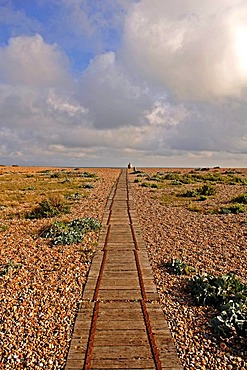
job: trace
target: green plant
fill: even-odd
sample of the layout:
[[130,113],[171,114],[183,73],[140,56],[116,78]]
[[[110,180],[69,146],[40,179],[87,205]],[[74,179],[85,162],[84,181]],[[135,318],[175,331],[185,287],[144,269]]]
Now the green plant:
[[182,185],[184,183],[179,180],[172,180],[171,183],[171,185],[178,186]]
[[82,197],[81,196],[77,191],[76,193],[70,194],[66,196],[66,199],[71,200],[78,200]]
[[[211,185],[209,184],[205,184],[201,187],[196,189],[188,190],[187,192],[180,194],[178,194],[178,196],[187,197],[207,196],[214,195],[216,192],[215,188]],[[200,199],[201,201],[201,198]]]
[[198,196],[198,192],[195,188],[194,190],[188,190],[187,192],[180,194],[178,194],[178,196],[187,197],[196,197]]
[[88,189],[93,189],[94,187],[94,185],[89,183],[85,183],[84,185],[83,183],[83,188]]
[[214,210],[213,213],[222,214],[235,214],[244,213],[245,211],[245,209],[243,205],[241,204],[233,204],[228,207],[224,207]]
[[47,238],[51,238],[54,245],[60,244],[64,245],[68,245],[81,242],[83,239],[85,234],[90,231],[98,231],[101,227],[99,221],[93,218],[84,218],[80,219],[76,219],[70,222],[66,221],[56,221],[46,230],[42,231],[41,236]]
[[55,172],[51,174],[50,177],[51,178],[59,178],[63,175],[59,172]]
[[0,270],[0,276],[6,275],[12,270],[16,270],[22,268],[22,265],[20,264],[16,264],[12,258],[7,264],[1,269],[3,270]]
[[10,226],[4,225],[0,225],[0,231],[3,232],[7,231],[9,227]]
[[80,174],[82,176],[80,177],[89,178],[97,178],[97,175],[94,173],[84,172]]
[[229,273],[218,277],[211,275],[203,274],[205,275],[196,275],[188,281],[188,288],[191,293],[197,304],[207,305],[211,305],[218,308],[227,303],[231,300],[238,303],[247,300],[247,285],[240,282],[234,274]]
[[207,200],[207,196],[205,195],[201,195],[199,199],[197,200],[202,201],[203,201]]
[[162,264],[162,266],[165,266],[168,270],[174,274],[179,275],[186,274],[184,275],[189,275],[190,273],[195,271],[195,269],[191,266],[187,265],[186,263],[179,259],[172,259],[172,260],[166,263]]
[[235,301],[231,300],[229,302],[221,307],[219,315],[218,315],[211,320],[210,323],[211,326],[216,333],[223,337],[229,337],[234,334],[247,338],[247,306],[241,303],[233,302]]
[[216,191],[214,187],[213,186],[209,184],[206,184],[204,185],[200,188],[197,189],[199,195],[206,196],[208,196],[215,195]]
[[160,187],[159,184],[155,183],[144,182],[142,183],[141,184],[142,187],[150,188],[154,188],[158,189]]
[[242,194],[232,199],[232,202],[235,203],[243,204],[247,204],[247,194]]
[[70,209],[68,205],[64,203],[63,198],[58,196],[55,196],[41,201],[38,206],[33,209],[32,211],[27,213],[25,217],[29,219],[33,219],[48,218],[56,216],[60,214],[61,213],[69,213]]

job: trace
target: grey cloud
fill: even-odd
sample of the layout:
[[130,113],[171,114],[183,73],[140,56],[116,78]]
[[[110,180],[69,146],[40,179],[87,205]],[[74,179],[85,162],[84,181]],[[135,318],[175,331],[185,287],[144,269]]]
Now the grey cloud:
[[146,91],[133,83],[124,72],[116,61],[114,52],[110,52],[99,56],[92,61],[82,78],[80,82],[79,93],[81,101],[88,107],[90,116],[96,128],[102,129],[109,128],[114,128],[124,126],[139,125],[145,123],[144,111],[151,105],[151,100]]

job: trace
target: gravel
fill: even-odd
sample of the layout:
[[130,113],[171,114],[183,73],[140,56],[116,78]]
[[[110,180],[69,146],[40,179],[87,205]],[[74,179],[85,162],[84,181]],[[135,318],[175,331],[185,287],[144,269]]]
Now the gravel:
[[[243,370],[247,368],[247,360],[246,339],[239,340],[235,338],[228,340],[220,339],[214,335],[208,323],[217,311],[211,307],[195,306],[194,302],[186,289],[187,276],[170,274],[160,263],[169,261],[173,258],[179,258],[196,269],[196,273],[207,273],[217,275],[233,272],[241,280],[246,282],[247,248],[247,233],[246,214],[232,214],[224,215],[210,214],[207,210],[224,205],[237,195],[246,192],[246,186],[217,184],[217,194],[204,202],[194,202],[191,208],[191,201],[185,200],[181,203],[173,195],[196,185],[170,186],[157,190],[142,187],[138,184],[133,182],[136,177],[132,174],[130,178],[134,192],[134,197],[136,208],[152,266],[160,298],[177,350],[178,354],[185,369],[192,369],[219,370],[234,369]],[[157,171],[178,172],[174,169],[143,169],[144,173],[153,174]],[[196,209],[198,212],[192,212],[188,208]],[[242,170],[247,178],[247,170]],[[190,172],[189,169],[182,172]]]
[[[0,231],[0,272],[12,259],[15,267],[9,268],[8,274],[0,276],[0,369],[9,370],[23,369],[27,370],[36,369],[57,370],[62,369],[65,363],[75,316],[81,297],[87,274],[97,243],[97,233],[88,233],[81,244],[75,244],[68,246],[50,246],[48,240],[39,237],[39,230],[53,220],[26,220],[22,218],[15,217],[11,219],[7,218],[6,210],[4,210],[0,224],[9,227]],[[95,217],[101,220],[107,197],[119,171],[115,169],[92,169],[99,177],[95,184],[95,188],[89,190],[89,196],[81,199],[73,204],[71,214],[65,216],[69,219],[82,217]],[[26,168],[19,168],[15,171],[31,173],[42,169]],[[19,212],[22,206],[12,209],[12,213]]]

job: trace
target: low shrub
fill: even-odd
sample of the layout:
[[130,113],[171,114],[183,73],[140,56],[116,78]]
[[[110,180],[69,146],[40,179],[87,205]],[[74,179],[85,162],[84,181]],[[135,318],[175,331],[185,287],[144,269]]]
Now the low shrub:
[[197,189],[197,190],[199,194],[200,195],[204,196],[208,196],[215,195],[216,191],[214,187],[213,186],[209,184],[206,184],[201,187],[202,188]]
[[57,245],[57,244],[68,245],[81,242],[83,239],[85,234],[90,231],[98,231],[101,227],[99,221],[93,218],[83,218],[81,219],[76,219],[72,221],[56,221],[46,230],[42,231],[41,236],[45,238],[51,238],[52,244]]
[[187,197],[207,196],[210,196],[215,194],[216,192],[215,188],[211,185],[209,184],[205,184],[201,187],[196,189],[188,190],[187,192],[180,194],[178,194],[178,196]]
[[198,196],[198,192],[197,189],[193,189],[195,190],[189,190],[184,193],[180,194],[178,194],[179,196],[186,197],[196,197]]
[[142,188],[143,187],[150,188],[154,188],[158,189],[159,187],[160,186],[156,183],[145,182],[141,183]]
[[220,314],[213,318],[210,322],[210,324],[214,331],[221,336],[226,338],[231,336],[234,334],[243,337],[247,338],[247,306],[241,303],[240,304],[231,300],[228,303],[222,306]]
[[213,213],[222,214],[235,214],[244,213],[245,211],[245,209],[243,205],[241,204],[234,204],[227,207],[222,207],[213,211]]
[[4,232],[8,230],[9,228],[9,226],[5,225],[0,225],[0,232]]
[[97,178],[97,175],[94,173],[84,172],[80,174],[81,177],[88,178]]
[[59,172],[55,172],[51,174],[50,173],[50,178],[61,178],[62,174]]
[[76,192],[77,193],[70,194],[66,196],[66,199],[71,200],[80,200],[81,196],[80,193]]
[[0,271],[0,276],[3,276],[8,274],[11,270],[14,271],[12,270],[17,270],[23,267],[22,266],[21,264],[16,264],[12,258]]
[[83,183],[83,188],[86,189],[93,189],[94,187],[94,185],[89,183],[85,183],[84,185]]
[[240,195],[232,199],[232,202],[235,203],[243,204],[247,204],[247,194],[240,194]]
[[207,305],[211,305],[218,308],[232,300],[235,302],[240,302],[247,299],[247,285],[240,282],[234,274],[229,273],[218,277],[211,275],[196,275],[188,281],[188,287],[193,297],[198,304]]
[[26,213],[25,217],[29,219],[33,219],[48,218],[56,216],[60,214],[61,213],[69,213],[70,211],[70,207],[66,204],[64,202],[63,197],[58,196],[54,196],[47,199],[43,200],[39,203],[37,207],[36,207],[30,212]]
[[190,273],[195,271],[195,269],[191,266],[188,265],[180,259],[172,259],[172,260],[166,263],[162,264],[162,266],[166,267],[168,270],[174,274],[179,275],[186,274],[184,275],[189,275]]
[[217,277],[210,275],[197,275],[188,281],[188,288],[197,304],[208,305],[214,306],[220,312],[210,321],[210,325],[217,334],[223,337],[229,337],[236,335],[246,337],[247,333],[247,309],[246,305],[247,301],[247,284],[241,283],[234,274],[228,274]]

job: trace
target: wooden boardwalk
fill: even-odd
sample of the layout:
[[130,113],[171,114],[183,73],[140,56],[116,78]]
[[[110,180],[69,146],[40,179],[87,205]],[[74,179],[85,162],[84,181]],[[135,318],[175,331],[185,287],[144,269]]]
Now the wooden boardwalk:
[[130,188],[128,182],[128,175],[127,170],[122,170],[120,176],[109,197],[103,218],[103,226],[100,234],[99,245],[99,252],[94,257],[77,316],[65,370],[136,369],[151,369],[182,370],[166,323],[163,312],[159,304],[151,268],[138,224]]

